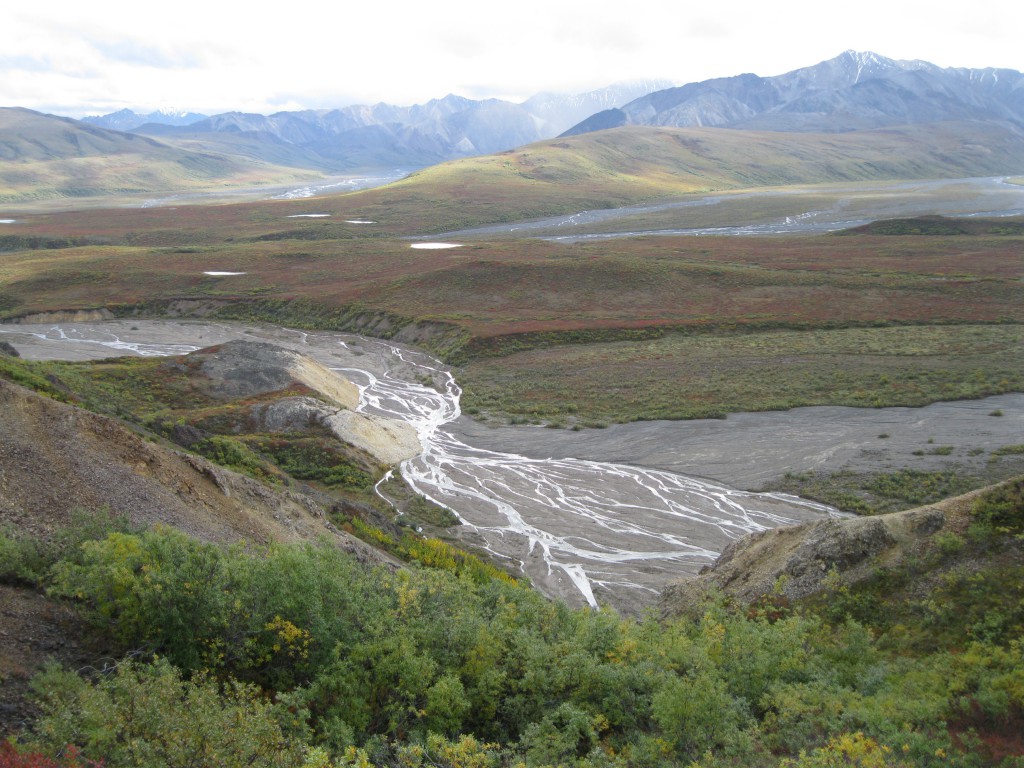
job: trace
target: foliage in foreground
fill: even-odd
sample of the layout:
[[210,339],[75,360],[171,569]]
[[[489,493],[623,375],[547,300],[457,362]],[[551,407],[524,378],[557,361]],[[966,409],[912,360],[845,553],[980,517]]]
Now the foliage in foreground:
[[[76,558],[59,561],[47,577],[53,594],[73,598],[110,649],[137,659],[87,677],[51,668],[34,681],[44,713],[22,740],[23,752],[60,757],[69,743],[105,765],[508,766],[834,766],[1021,766],[1024,752],[1024,593],[994,586],[1021,566],[1022,479],[981,500],[960,552],[971,552],[974,571],[963,575],[974,592],[958,598],[951,580],[939,601],[973,600],[979,611],[946,610],[924,597],[917,620],[908,611],[887,622],[878,619],[892,609],[877,583],[874,609],[858,618],[856,596],[837,596],[830,610],[742,609],[719,599],[705,606],[701,620],[627,622],[606,611],[573,610],[548,602],[522,585],[427,568],[395,572],[366,569],[330,546],[276,546],[255,552],[201,543],[169,529],[114,534],[82,545]],[[955,548],[945,541],[935,543],[940,559]]]

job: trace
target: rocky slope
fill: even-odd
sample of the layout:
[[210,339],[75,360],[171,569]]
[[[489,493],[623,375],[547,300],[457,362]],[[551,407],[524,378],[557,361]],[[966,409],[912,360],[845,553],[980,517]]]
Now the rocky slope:
[[40,396],[22,387],[0,380],[0,431],[5,436],[0,445],[0,520],[23,532],[45,537],[68,524],[75,512],[105,509],[140,526],[165,523],[205,540],[225,542],[245,541],[256,542],[311,540],[324,535],[335,537],[339,544],[372,560],[377,557],[376,551],[329,525],[323,507],[307,496],[285,489],[272,489],[248,477],[217,466],[200,457],[178,452],[146,439],[118,421]]
[[661,614],[668,616],[692,613],[711,595],[719,593],[748,605],[768,594],[794,601],[821,593],[825,590],[851,586],[874,576],[882,569],[894,569],[937,548],[941,535],[963,535],[970,524],[970,506],[987,488],[931,505],[879,516],[824,520],[800,525],[773,529],[743,537],[727,547],[713,565],[705,568],[697,577],[676,582],[663,591],[660,602]]
[[[69,521],[73,509],[107,509],[140,525],[164,522],[204,539],[220,541],[244,539],[254,541],[313,539],[331,530],[319,499],[283,488],[275,489],[192,454],[179,453],[129,428],[133,421],[140,426],[147,419],[131,417],[125,422],[55,401],[0,379],[0,519],[30,533],[45,535]],[[357,386],[308,357],[269,344],[238,341],[158,362],[158,368],[134,375],[132,387],[137,390],[175,375],[186,396],[184,412],[202,416],[201,404],[227,407],[228,416],[219,413],[220,425],[230,433],[239,434],[244,423],[253,432],[301,435],[306,430],[328,428],[338,443],[354,446],[358,457],[364,452],[385,466],[418,454],[420,446],[414,430],[401,422],[355,413],[359,395]],[[185,446],[218,432],[204,433],[181,417],[167,435]]]

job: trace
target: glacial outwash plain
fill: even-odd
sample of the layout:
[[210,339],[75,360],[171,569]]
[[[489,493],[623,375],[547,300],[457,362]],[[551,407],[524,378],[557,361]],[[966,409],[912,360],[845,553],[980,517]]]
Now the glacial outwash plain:
[[19,108],[0,108],[0,738],[0,767],[155,766],[649,767],[1024,766],[1024,75],[1006,70],[952,70],[851,52],[775,79],[745,75],[627,95],[590,113],[559,112],[551,99],[512,105],[451,97],[419,107],[201,117],[189,125],[142,123],[123,130]]

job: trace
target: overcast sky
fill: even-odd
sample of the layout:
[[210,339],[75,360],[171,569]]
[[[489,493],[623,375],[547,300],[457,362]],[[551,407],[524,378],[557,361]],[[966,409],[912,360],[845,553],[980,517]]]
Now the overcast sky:
[[947,13],[934,1],[873,0],[836,4],[800,0],[746,1],[627,0],[608,4],[593,0],[519,0],[498,4],[486,0],[279,2],[272,3],[181,0],[159,3],[100,0],[46,0],[8,4],[0,21],[0,106],[18,106],[77,117],[129,108],[142,112],[175,107],[210,114],[233,110],[261,112],[385,102],[407,105],[454,93],[473,98],[496,97],[519,102],[539,91],[581,92],[626,79],[661,78],[683,83],[750,72],[769,77],[833,57],[845,50],[871,51],[895,59],[923,59],[942,66],[1024,68],[1024,1],[978,0]]

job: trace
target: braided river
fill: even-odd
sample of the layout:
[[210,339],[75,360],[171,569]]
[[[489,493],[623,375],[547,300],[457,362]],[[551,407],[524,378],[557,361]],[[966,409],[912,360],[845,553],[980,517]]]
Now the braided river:
[[[483,550],[528,577],[541,592],[572,604],[609,605],[630,613],[652,602],[665,584],[710,564],[730,541],[751,532],[837,514],[828,507],[791,496],[756,493],[662,469],[633,464],[568,457],[537,457],[536,440],[532,445],[532,458],[510,448],[478,447],[461,434],[460,387],[445,365],[418,351],[387,342],[337,333],[313,333],[265,326],[184,321],[135,320],[82,323],[0,326],[0,335],[29,359],[93,359],[121,355],[177,355],[234,339],[269,342],[307,354],[355,383],[361,392],[358,410],[404,420],[417,430],[423,453],[396,468],[410,485],[422,495],[454,512],[459,517],[458,535],[466,544]],[[533,429],[533,437],[554,430]]]

